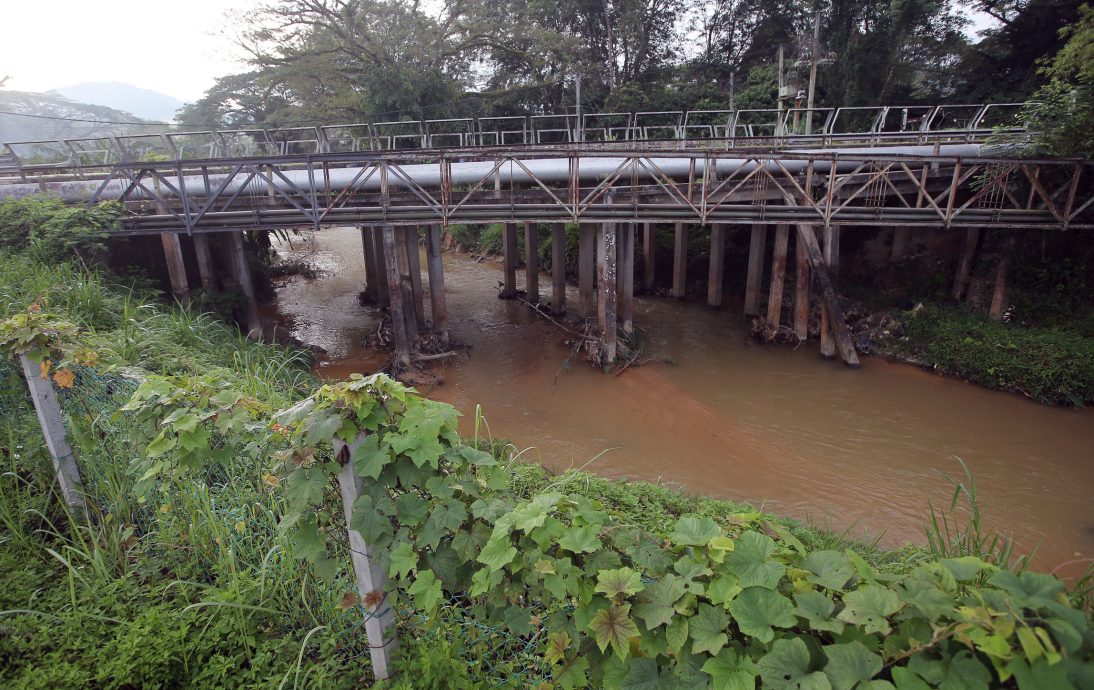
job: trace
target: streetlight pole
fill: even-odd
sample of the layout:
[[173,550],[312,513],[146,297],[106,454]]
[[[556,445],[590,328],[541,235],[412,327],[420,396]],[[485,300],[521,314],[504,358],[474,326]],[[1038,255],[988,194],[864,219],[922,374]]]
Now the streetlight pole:
[[806,127],[806,134],[811,134],[815,87],[816,81],[818,63],[819,41],[821,14],[818,6],[815,13],[814,32],[811,53],[811,61],[807,100]]

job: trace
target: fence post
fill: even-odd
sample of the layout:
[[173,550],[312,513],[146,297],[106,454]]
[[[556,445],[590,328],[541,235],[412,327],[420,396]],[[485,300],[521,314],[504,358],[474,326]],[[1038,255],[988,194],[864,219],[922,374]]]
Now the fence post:
[[[360,494],[360,478],[356,475],[354,458],[357,448],[366,437],[362,434],[349,446],[339,439],[332,440],[336,456],[342,456],[343,447],[348,450],[348,458],[338,476],[339,487],[347,526],[349,544],[354,571],[360,594],[360,602],[366,617],[366,632],[374,674],[377,680],[388,678],[392,675],[392,657],[398,643],[393,631],[394,613],[385,592],[386,574],[377,562],[371,549],[359,532],[350,527],[354,504]],[[368,596],[374,593],[384,596],[377,598]]]
[[49,379],[42,376],[40,365],[31,361],[25,354],[20,354],[20,361],[48,450],[51,456],[57,480],[64,499],[70,510],[82,512],[85,508],[84,490],[71,446],[67,441],[60,408],[52,383]]

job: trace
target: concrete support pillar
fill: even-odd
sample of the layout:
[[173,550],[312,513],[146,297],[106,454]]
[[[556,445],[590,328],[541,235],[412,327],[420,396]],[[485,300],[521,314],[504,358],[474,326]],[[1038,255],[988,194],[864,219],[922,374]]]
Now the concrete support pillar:
[[399,269],[399,264],[396,250],[397,244],[395,226],[388,225],[383,227],[381,233],[389,300],[389,308],[396,344],[395,360],[401,367],[410,367],[410,346],[406,329],[406,321],[404,312],[402,282]]
[[247,321],[247,337],[253,339],[260,339],[262,335],[261,322],[251,273],[243,244],[243,231],[232,231],[228,233],[227,243],[230,256],[233,275],[239,287],[246,297],[248,310]]
[[611,365],[615,361],[617,354],[617,298],[616,287],[617,277],[616,226],[612,224],[599,224],[597,229],[598,259],[597,263],[598,301],[598,318],[604,344],[604,364]]
[[894,230],[891,252],[891,260],[898,260],[903,258],[907,253],[911,235],[911,228],[906,226],[897,226]]
[[410,282],[413,302],[415,311],[416,325],[419,331],[424,330],[427,326],[425,315],[424,298],[418,230],[417,226],[407,226],[403,228],[408,272]]
[[441,249],[441,238],[440,225],[433,224],[426,227],[426,247],[431,305],[432,325],[433,331],[439,338],[442,345],[447,346],[449,339],[447,321],[447,310]]
[[419,332],[417,310],[417,301],[413,288],[409,263],[408,252],[407,233],[405,228],[395,227],[396,245],[395,264],[398,268],[400,279],[400,287],[404,317],[405,327],[408,343],[412,347],[418,342]]
[[746,316],[759,315],[759,297],[762,280],[766,248],[767,227],[759,224],[754,224],[751,229],[750,249],[746,282],[746,288],[744,304],[744,312]]
[[43,377],[41,365],[32,361],[24,354],[19,357],[21,365],[51,459],[60,491],[69,509],[81,516],[85,507],[84,489],[72,449],[68,442],[60,408],[52,382],[48,377]]
[[710,258],[708,276],[708,291],[707,302],[708,306],[715,307],[721,306],[723,294],[724,247],[726,226],[722,224],[712,224],[711,231]]
[[175,298],[180,304],[188,305],[190,300],[188,281],[184,259],[179,238],[176,233],[161,233],[161,240],[165,255],[172,292]]
[[961,300],[964,296],[980,236],[980,228],[970,228],[966,230],[961,253],[956,271],[952,293],[955,300]]
[[811,276],[807,250],[803,241],[799,238],[795,241],[796,255],[795,301],[794,318],[794,328],[797,339],[802,342],[808,338],[808,324],[810,301],[810,294]]
[[992,301],[990,307],[989,315],[992,319],[1001,320],[1008,307],[1007,303],[1008,293],[1007,285],[1009,268],[1015,242],[1015,238],[1012,234],[1003,244],[1000,257],[998,262]]
[[565,256],[566,234],[565,223],[554,223],[551,228],[552,232],[552,311],[557,315],[564,315],[566,310],[566,275]]
[[687,227],[684,223],[675,223],[674,257],[673,266],[673,280],[671,296],[681,300],[685,297],[686,289],[687,251],[688,246]]
[[204,234],[196,234],[192,236],[199,272],[202,288],[207,291],[217,289],[216,279],[213,267],[213,262],[209,242],[209,237]]
[[382,231],[377,228],[370,228],[368,231],[373,247],[373,254],[377,276],[377,295],[378,305],[382,307],[388,307],[390,303],[389,290],[389,285],[387,279],[387,257],[383,241]]
[[359,229],[361,237],[363,256],[365,266],[366,282],[366,293],[373,304],[378,304],[380,300],[379,287],[380,279],[377,267],[374,244],[370,228],[363,227]]
[[[828,226],[823,229],[823,240],[822,257],[828,269],[828,274],[834,289],[837,289],[839,264],[839,238],[840,228],[836,226]],[[837,346],[834,337],[833,326],[830,307],[822,301],[821,310],[821,338],[820,347],[821,355],[826,358],[835,358]]]
[[596,269],[596,248],[597,226],[582,223],[579,227],[579,314],[582,319],[592,318],[597,310],[596,299],[594,292],[594,281]]
[[525,238],[526,288],[528,301],[534,304],[539,304],[539,266],[538,243],[538,223],[526,222],[524,226]]
[[643,223],[643,257],[644,261],[643,280],[643,285],[647,291],[652,291],[655,283],[655,225],[652,223]]
[[817,285],[822,303],[826,308],[831,320],[830,328],[841,356],[848,367],[857,368],[861,365],[843,315],[843,311],[838,299],[834,279],[830,274],[813,226],[798,223],[797,228],[798,238],[805,246]]
[[623,331],[628,335],[632,334],[634,330],[634,266],[635,224],[629,223],[615,226],[623,233],[617,239],[617,243],[622,245],[622,262],[617,271],[622,288],[620,305]]
[[516,225],[512,223],[505,223],[503,232],[504,285],[500,297],[504,299],[515,299],[517,295],[516,288],[516,268],[518,263]]
[[789,225],[779,223],[776,227],[775,243],[773,252],[771,278],[769,287],[767,319],[768,323],[772,328],[776,328],[780,325],[785,278],[785,271],[789,233]]

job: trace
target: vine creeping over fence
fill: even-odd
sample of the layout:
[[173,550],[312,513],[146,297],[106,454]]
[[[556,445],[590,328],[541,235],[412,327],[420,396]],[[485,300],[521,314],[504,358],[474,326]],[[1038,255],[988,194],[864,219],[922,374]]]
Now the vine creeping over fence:
[[[540,678],[545,687],[668,688],[874,688],[1094,687],[1094,634],[1088,613],[1070,607],[1062,582],[1049,575],[1013,571],[971,556],[927,562],[901,575],[878,572],[852,551],[810,550],[782,528],[762,522],[758,512],[721,524],[708,517],[682,515],[667,533],[653,533],[613,518],[597,502],[566,490],[565,483],[527,498],[510,491],[506,465],[457,434],[457,412],[380,374],[324,385],[303,401],[283,411],[241,394],[226,380],[146,375],[117,415],[133,428],[135,447],[128,466],[140,492],[155,492],[178,480],[201,481],[237,454],[259,447],[271,458],[259,481],[283,496],[282,531],[294,554],[328,578],[351,565],[342,545],[347,527],[364,540],[366,563],[390,579],[382,589],[360,591],[360,603],[368,620],[381,621],[388,610],[412,608],[424,617],[437,616],[440,605],[459,597],[474,620],[504,630],[536,651],[539,665],[519,682]],[[43,374],[58,361],[69,362],[71,330],[37,315],[0,324],[0,350],[19,355],[33,342]],[[356,497],[343,511],[347,476],[353,480]],[[54,379],[58,385],[81,385],[78,377]],[[80,367],[100,367],[83,351]]]

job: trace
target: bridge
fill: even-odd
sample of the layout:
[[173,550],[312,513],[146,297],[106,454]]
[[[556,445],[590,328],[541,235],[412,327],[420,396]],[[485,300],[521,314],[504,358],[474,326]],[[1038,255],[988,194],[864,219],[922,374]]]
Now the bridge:
[[[720,305],[722,248],[728,226],[750,225],[752,234],[745,312],[756,313],[767,226],[775,226],[775,254],[767,317],[778,326],[789,229],[796,227],[799,284],[817,283],[823,308],[821,351],[858,365],[828,268],[837,262],[840,227],[891,226],[903,237],[915,226],[963,230],[969,247],[983,228],[1082,230],[1094,228],[1094,161],[1022,158],[1012,144],[1026,135],[1013,118],[1020,104],[981,105],[649,113],[604,113],[410,122],[200,132],[177,131],[89,140],[6,143],[0,174],[0,199],[47,193],[77,205],[119,200],[127,209],[119,235],[161,235],[175,295],[184,300],[189,292],[183,239],[206,287],[216,283],[211,242],[219,242],[227,269],[252,302],[252,329],[258,317],[241,242],[241,231],[352,225],[361,227],[370,296],[392,310],[399,358],[405,365],[425,319],[418,252],[418,229],[425,226],[433,329],[447,337],[439,227],[453,224],[505,223],[505,297],[516,297],[517,223],[525,224],[529,302],[538,303],[537,224],[552,223],[554,252],[562,252],[565,222],[581,225],[580,316],[599,319],[608,363],[616,358],[617,320],[625,331],[632,329],[635,228],[643,225],[647,280],[652,271],[653,226],[675,225],[674,294],[682,298],[688,227],[711,226],[710,304]],[[796,294],[794,331],[803,339],[810,295]],[[556,268],[551,308],[565,313],[565,278]]]

